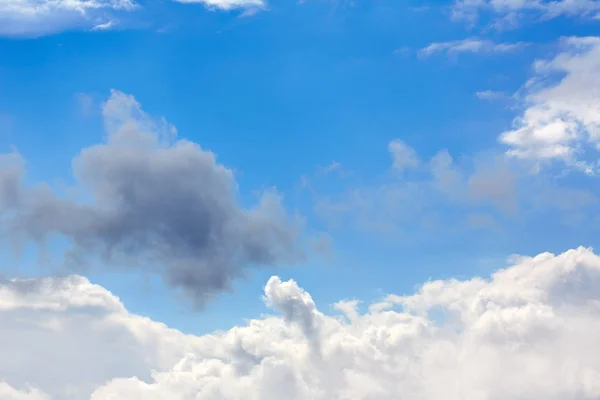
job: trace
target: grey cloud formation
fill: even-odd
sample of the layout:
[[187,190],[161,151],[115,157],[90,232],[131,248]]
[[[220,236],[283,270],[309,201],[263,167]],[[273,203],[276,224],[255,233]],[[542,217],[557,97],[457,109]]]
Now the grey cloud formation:
[[600,353],[596,351],[600,327],[600,257],[590,249],[577,248],[558,255],[543,253],[533,257],[512,257],[510,264],[490,276],[428,281],[404,296],[390,294],[360,311],[357,301],[341,301],[334,308],[346,316],[321,313],[310,294],[293,281],[272,277],[264,288],[265,302],[282,316],[265,316],[227,330],[199,336],[188,335],[145,317],[130,313],[112,293],[80,276],[37,279],[26,293],[20,289],[20,281],[0,282],[0,377],[0,397],[21,400],[278,400],[284,399],[307,400],[473,400],[538,400],[597,400],[600,396]]
[[123,265],[159,273],[169,284],[191,296],[199,306],[221,290],[228,290],[232,279],[243,276],[247,267],[296,262],[303,256],[300,241],[300,222],[285,212],[279,195],[273,190],[264,193],[257,205],[250,209],[241,208],[237,200],[237,187],[232,171],[217,162],[214,154],[187,140],[177,140],[175,129],[164,121],[158,121],[147,115],[133,97],[114,91],[103,107],[107,138],[105,142],[85,149],[73,160],[73,169],[79,189],[83,189],[90,197],[85,202],[58,197],[45,185],[27,188],[23,184],[23,164],[18,155],[3,156],[12,168],[3,168],[0,177],[0,205],[4,205],[5,213],[3,225],[13,237],[30,238],[41,241],[52,234],[64,235],[73,244],[68,256],[71,264],[78,265],[98,258],[106,265]]

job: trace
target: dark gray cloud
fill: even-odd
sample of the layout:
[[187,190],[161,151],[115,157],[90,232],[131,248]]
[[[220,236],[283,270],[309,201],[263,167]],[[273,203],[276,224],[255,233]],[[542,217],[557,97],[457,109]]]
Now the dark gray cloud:
[[279,194],[274,191],[266,192],[254,208],[242,209],[237,200],[237,187],[232,171],[217,162],[214,154],[189,141],[177,140],[175,129],[164,121],[156,121],[143,112],[133,97],[113,90],[110,99],[102,106],[107,135],[105,142],[82,150],[73,162],[73,170],[79,186],[90,197],[80,201],[58,197],[48,187],[40,186],[25,188],[23,184],[23,164],[18,155],[5,156],[5,164],[11,165],[0,172],[0,204],[4,209],[3,224],[14,237],[42,240],[52,233],[66,236],[73,245],[68,255],[71,264],[81,265],[88,259],[101,259],[104,265],[124,265],[160,273],[166,282],[192,296],[198,305],[220,291],[229,289],[232,278],[243,276],[247,267],[294,262],[302,256],[299,240],[299,222],[284,211]]

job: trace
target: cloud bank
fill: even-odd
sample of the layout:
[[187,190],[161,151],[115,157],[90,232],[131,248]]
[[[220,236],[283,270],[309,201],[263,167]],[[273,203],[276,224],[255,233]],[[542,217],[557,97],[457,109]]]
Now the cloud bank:
[[46,185],[26,186],[23,158],[17,153],[0,156],[0,232],[8,239],[24,241],[32,239],[41,243],[57,234],[65,237],[72,245],[67,255],[68,267],[80,267],[100,259],[104,265],[122,266],[160,275],[171,286],[184,292],[199,306],[219,292],[229,289],[232,279],[243,277],[248,269],[257,266],[289,264],[303,258],[299,220],[287,214],[282,205],[280,196],[274,189],[265,192],[253,208],[241,208],[237,196],[237,185],[232,171],[217,162],[214,154],[189,141],[176,138],[175,128],[164,121],[150,118],[133,97],[114,90],[102,109],[106,131],[106,142],[84,149],[73,161],[73,171],[77,183],[74,191],[86,194],[83,199],[60,198]]
[[557,255],[546,253],[533,257],[514,257],[509,267],[498,270],[488,279],[429,281],[408,296],[391,295],[359,312],[356,301],[343,301],[333,306],[340,314],[321,313],[309,294],[294,282],[272,277],[265,286],[264,302],[282,316],[267,316],[249,321],[247,325],[203,336],[186,335],[147,318],[129,313],[114,295],[80,276],[26,280],[11,280],[0,283],[0,377],[0,393],[17,393],[15,399],[110,399],[239,400],[243,399],[362,400],[410,398],[426,400],[505,399],[593,400],[600,397],[600,352],[595,350],[600,330],[600,257],[589,249],[579,248]]

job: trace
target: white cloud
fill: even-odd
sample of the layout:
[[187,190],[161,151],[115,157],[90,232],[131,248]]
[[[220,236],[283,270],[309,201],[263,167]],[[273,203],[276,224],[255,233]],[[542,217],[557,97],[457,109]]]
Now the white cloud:
[[54,33],[65,30],[98,26],[109,23],[103,17],[106,12],[130,11],[138,6],[131,0],[11,0],[1,0],[0,5],[0,35],[17,36],[35,36]]
[[499,140],[510,147],[508,154],[515,157],[533,161],[538,164],[547,161],[558,160],[589,173],[597,172],[596,162],[586,157],[586,153],[595,152],[600,144],[600,77],[598,73],[600,66],[600,37],[588,37],[584,38],[567,38],[562,41],[563,50],[551,60],[540,60],[535,63],[535,75],[523,88],[526,107],[522,115],[515,120],[513,129],[503,133]]
[[47,399],[40,393],[30,391],[29,384],[57,399],[90,399],[257,400],[293,399],[304,400],[394,400],[402,397],[425,400],[504,399],[594,400],[600,397],[600,353],[595,350],[600,331],[600,257],[582,247],[556,256],[546,253],[533,257],[513,257],[514,265],[496,272],[488,279],[430,281],[408,296],[390,295],[361,314],[355,301],[337,303],[336,309],[346,314],[347,318],[321,313],[310,296],[294,282],[271,278],[265,288],[265,302],[284,316],[250,320],[247,325],[203,336],[186,335],[155,322],[128,312],[110,292],[79,277],[3,282],[0,286],[0,354],[0,376],[6,378],[0,392],[19,393],[15,399]]
[[449,55],[457,55],[461,53],[506,53],[520,50],[527,46],[528,44],[524,42],[510,43],[496,43],[492,41],[475,38],[468,38],[466,39],[453,41],[432,43],[419,51],[419,56],[425,58],[435,54],[445,52]]

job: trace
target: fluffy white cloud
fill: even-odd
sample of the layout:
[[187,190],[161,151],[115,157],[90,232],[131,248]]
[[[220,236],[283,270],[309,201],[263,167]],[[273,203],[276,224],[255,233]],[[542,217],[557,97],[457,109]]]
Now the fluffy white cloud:
[[515,120],[513,129],[503,133],[500,137],[500,141],[509,146],[508,154],[515,157],[540,162],[558,160],[589,173],[597,172],[597,161],[590,161],[589,152],[595,152],[594,159],[598,157],[596,150],[600,144],[600,65],[600,37],[587,37],[583,38],[567,38],[562,41],[563,50],[551,60],[540,60],[535,63],[535,75],[523,88],[526,108],[521,116]]
[[523,42],[511,43],[496,43],[492,41],[475,38],[468,38],[466,39],[453,41],[432,43],[419,51],[419,57],[428,57],[438,53],[446,52],[449,55],[456,55],[462,53],[506,53],[521,50],[529,44]]
[[494,273],[489,279],[430,281],[410,296],[391,295],[360,313],[356,301],[340,302],[334,306],[345,315],[327,315],[319,311],[310,295],[294,282],[271,278],[265,288],[265,303],[283,315],[251,320],[246,326],[202,336],[185,335],[161,324],[128,312],[113,294],[81,277],[4,281],[0,286],[0,375],[6,383],[0,385],[0,392],[18,393],[14,399],[46,399],[28,387],[38,387],[54,399],[172,399],[239,400],[243,399],[362,400],[409,398],[427,400],[479,399],[492,400],[519,399],[591,400],[600,398],[600,352],[595,351],[600,330],[600,257],[588,249],[580,248],[555,256],[546,252],[535,257],[514,257],[511,266]]

